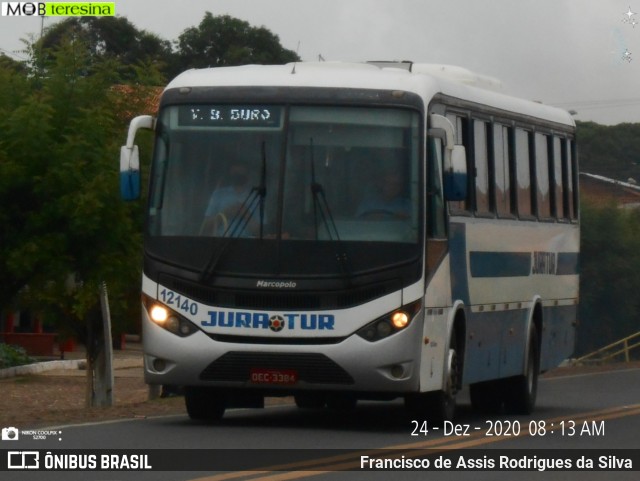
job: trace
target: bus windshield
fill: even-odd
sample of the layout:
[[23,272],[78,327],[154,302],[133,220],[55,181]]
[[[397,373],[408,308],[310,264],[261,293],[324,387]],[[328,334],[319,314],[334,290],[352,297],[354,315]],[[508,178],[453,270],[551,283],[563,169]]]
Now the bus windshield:
[[[232,262],[234,255],[247,259],[246,250],[255,250],[258,241],[263,255],[262,262],[253,254],[252,268],[263,275],[275,271],[291,274],[311,274],[319,266],[302,268],[292,252],[303,252],[305,258],[328,257],[348,254],[354,264],[329,269],[367,270],[408,261],[419,254],[421,204],[420,131],[419,112],[408,109],[318,106],[231,105],[177,105],[164,108],[159,119],[151,182],[147,228],[148,248],[169,261],[195,268],[204,263],[201,248],[219,252],[221,269],[242,270],[243,262]],[[277,266],[267,253],[279,244]],[[162,248],[163,240],[171,242],[172,249]]]

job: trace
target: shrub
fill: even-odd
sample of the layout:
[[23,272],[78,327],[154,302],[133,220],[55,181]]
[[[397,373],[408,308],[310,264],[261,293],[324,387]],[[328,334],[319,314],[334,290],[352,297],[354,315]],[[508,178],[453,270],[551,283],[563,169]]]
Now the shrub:
[[27,355],[25,350],[21,347],[0,343],[0,369],[29,364],[36,361]]

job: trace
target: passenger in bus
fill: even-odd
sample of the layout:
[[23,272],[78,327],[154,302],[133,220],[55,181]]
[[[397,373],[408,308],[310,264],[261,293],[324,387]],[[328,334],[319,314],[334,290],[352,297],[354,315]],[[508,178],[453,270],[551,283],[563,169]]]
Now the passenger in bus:
[[[249,169],[247,163],[235,159],[230,166],[227,182],[214,190],[211,196],[205,213],[205,217],[201,229],[201,235],[223,235],[226,231],[231,235],[242,235],[242,231],[233,233],[235,228],[251,219],[244,219],[239,210],[244,206],[244,216],[251,216],[249,200],[252,188],[249,183]],[[251,220],[244,229],[244,234],[254,229],[256,220]]]
[[403,190],[404,179],[400,172],[396,171],[387,171],[382,174],[378,183],[376,191],[366,196],[356,210],[356,217],[367,220],[409,219],[411,211],[411,201]]

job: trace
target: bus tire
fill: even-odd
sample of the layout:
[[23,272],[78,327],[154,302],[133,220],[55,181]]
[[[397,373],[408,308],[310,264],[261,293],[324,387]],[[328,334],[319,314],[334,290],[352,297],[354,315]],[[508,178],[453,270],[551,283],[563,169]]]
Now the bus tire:
[[427,418],[432,424],[441,425],[446,421],[453,421],[456,411],[456,398],[458,387],[460,371],[460,367],[454,341],[447,357],[447,369],[444,389],[439,391],[423,393],[416,393],[405,396],[405,407],[413,414],[422,418]]
[[202,387],[185,387],[185,404],[187,412],[190,418],[194,420],[207,421],[218,421],[223,417],[226,407],[226,401],[224,395],[220,392],[210,388]]
[[537,392],[540,353],[537,329],[532,325],[530,330],[528,350],[527,363],[524,375],[509,378],[504,380],[505,406],[506,411],[510,414],[522,414],[527,415],[532,413],[535,407]]
[[431,393],[430,398],[428,403],[433,414],[433,419],[440,423],[454,420],[456,409],[456,396],[458,391],[459,375],[460,377],[458,357],[454,342],[452,342],[447,358],[447,369],[444,389],[435,393]]

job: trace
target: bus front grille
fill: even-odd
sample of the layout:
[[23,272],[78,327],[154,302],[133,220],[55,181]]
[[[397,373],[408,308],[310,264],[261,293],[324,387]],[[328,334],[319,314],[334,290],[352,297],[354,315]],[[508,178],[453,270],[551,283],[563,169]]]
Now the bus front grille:
[[295,371],[298,377],[298,381],[313,384],[334,384],[349,385],[354,384],[353,378],[337,364],[323,354],[313,353],[275,353],[253,352],[232,352],[225,354],[205,368],[200,375],[200,380],[209,381],[245,382],[250,380],[251,370],[256,369],[269,369],[285,371]]

